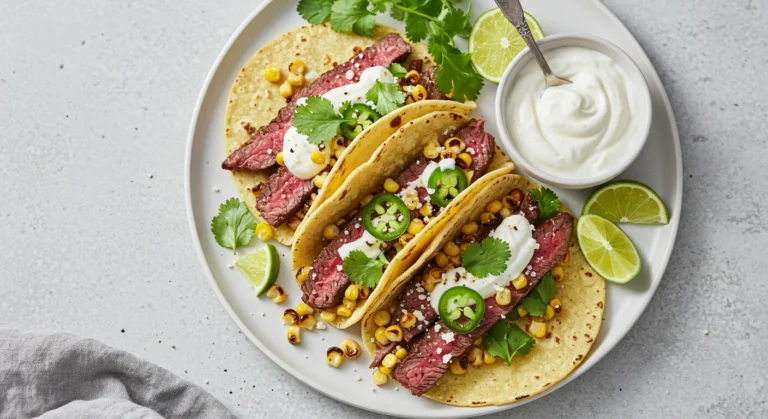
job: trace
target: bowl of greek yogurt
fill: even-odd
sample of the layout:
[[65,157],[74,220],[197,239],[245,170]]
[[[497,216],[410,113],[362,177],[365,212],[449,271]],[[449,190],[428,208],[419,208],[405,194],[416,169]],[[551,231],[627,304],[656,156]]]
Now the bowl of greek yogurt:
[[569,189],[587,188],[607,182],[620,174],[636,159],[646,142],[650,128],[652,111],[650,94],[643,74],[631,58],[614,44],[596,37],[585,35],[553,35],[537,41],[554,74],[573,82],[567,85],[545,88],[544,76],[529,49],[524,50],[514,59],[502,77],[496,99],[496,119],[504,148],[518,165],[531,176],[545,183]]

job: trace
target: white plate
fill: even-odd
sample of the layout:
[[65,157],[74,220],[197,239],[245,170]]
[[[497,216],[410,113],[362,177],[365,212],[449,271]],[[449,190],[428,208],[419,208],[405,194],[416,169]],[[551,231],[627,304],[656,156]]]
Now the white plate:
[[[338,370],[324,365],[325,350],[348,336],[360,340],[358,327],[345,331],[331,330],[302,333],[302,345],[294,347],[287,343],[280,315],[284,308],[294,306],[300,301],[300,292],[291,274],[288,247],[278,246],[281,257],[281,274],[278,280],[287,290],[289,297],[285,304],[277,305],[265,298],[256,298],[247,283],[236,270],[226,268],[234,259],[231,252],[218,246],[208,228],[221,202],[238,194],[228,173],[219,167],[224,158],[223,119],[229,90],[242,65],[260,46],[281,33],[305,24],[295,12],[295,1],[266,1],[246,19],[224,48],[210,72],[197,102],[189,134],[185,168],[187,209],[195,246],[205,271],[219,299],[243,333],[277,364],[296,377],[324,394],[351,405],[388,415],[418,417],[463,417],[498,412],[524,403],[496,407],[464,408],[448,406],[410,395],[392,383],[373,391],[366,356],[354,361],[347,360]],[[595,0],[539,0],[525,2],[524,6],[539,20],[546,34],[570,32],[588,33],[612,41],[627,52],[642,70],[649,84],[653,102],[653,122],[647,146],[638,159],[620,178],[642,181],[658,192],[671,210],[671,223],[666,226],[623,226],[638,247],[644,264],[641,274],[629,284],[621,286],[608,285],[605,321],[589,356],[569,377],[540,395],[523,401],[527,402],[552,392],[579,376],[603,358],[625,335],[643,312],[660,282],[673,248],[679,222],[682,194],[682,166],[680,144],[673,113],[665,91],[652,65],[638,43],[613,14]],[[486,83],[476,115],[492,120],[496,84]],[[577,214],[590,191],[559,191],[561,198]],[[491,0],[474,0],[473,5],[474,18],[495,5]],[[256,243],[237,253],[241,255],[260,245]],[[381,18],[382,23],[398,26],[395,22]],[[494,123],[485,126],[496,135]],[[215,187],[221,188],[221,193],[212,192]]]

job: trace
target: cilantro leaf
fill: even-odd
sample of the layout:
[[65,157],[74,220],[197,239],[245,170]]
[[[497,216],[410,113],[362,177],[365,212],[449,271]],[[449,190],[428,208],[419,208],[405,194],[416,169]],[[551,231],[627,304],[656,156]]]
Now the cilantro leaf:
[[511,256],[511,252],[508,244],[502,240],[490,236],[479,243],[473,243],[466,248],[462,254],[462,266],[471,274],[478,278],[483,278],[489,275],[499,275],[507,269],[507,262]]
[[405,77],[407,75],[407,71],[405,67],[398,63],[393,63],[389,66],[389,70],[393,75],[394,77],[401,78]]
[[531,197],[537,201],[540,209],[539,221],[542,222],[556,215],[560,210],[561,203],[557,195],[551,190],[545,187],[531,191]]
[[342,267],[343,271],[349,278],[351,282],[362,285],[366,287],[374,287],[380,280],[383,274],[384,269],[388,262],[382,255],[376,259],[369,258],[363,251],[358,250],[354,250],[343,260]]
[[315,145],[327,142],[333,138],[338,134],[341,124],[348,121],[337,115],[331,102],[327,99],[316,96],[307,97],[306,103],[297,107],[295,111],[292,123],[299,133],[308,136],[307,142]]
[[443,18],[443,23],[441,30],[446,33],[449,37],[453,38],[454,36],[462,34],[467,26],[469,21],[469,15],[465,14],[461,9],[455,8],[450,8]]
[[546,311],[546,304],[539,299],[534,296],[529,295],[524,298],[521,303],[524,308],[529,315],[536,317],[540,317],[545,315]]
[[493,325],[489,332],[483,336],[483,344],[486,351],[491,355],[500,357],[510,366],[512,358],[516,355],[525,355],[530,352],[535,343],[534,339],[529,336],[517,326],[503,319]]
[[373,12],[379,13],[383,13],[387,11],[389,9],[393,7],[394,1],[392,0],[370,0],[373,7]]
[[336,0],[331,9],[330,21],[332,29],[338,32],[348,33],[354,30],[358,34],[366,36],[371,36],[375,27],[375,16],[368,11],[368,0]]
[[376,27],[375,15],[369,14],[361,18],[354,23],[353,28],[353,32],[360,35],[368,37],[372,37]]
[[507,343],[509,344],[511,351],[511,356],[520,355],[527,355],[535,344],[535,340],[516,325],[511,325],[507,338]]
[[419,42],[427,38],[428,34],[427,21],[423,18],[415,14],[408,13],[405,17],[405,29],[406,35],[411,41],[415,42]]
[[545,304],[548,304],[551,299],[555,298],[557,290],[556,289],[554,278],[549,272],[542,277],[540,281],[537,285],[534,290],[540,301]]
[[406,97],[405,93],[400,90],[399,86],[393,83],[382,83],[378,79],[366,94],[366,99],[374,103],[377,112],[383,116],[392,112],[399,108],[404,104]]
[[460,101],[477,99],[479,93],[483,86],[483,79],[476,71],[471,62],[471,54],[466,53],[458,54],[454,54],[447,52],[443,57],[440,65],[435,72],[435,79],[436,85],[442,93],[447,94],[453,91],[453,98]]
[[236,252],[238,246],[246,246],[251,242],[255,234],[256,220],[244,203],[237,198],[232,198],[220,205],[218,214],[211,220],[211,230],[217,243],[223,247],[231,249]]
[[323,23],[329,19],[334,0],[300,0],[297,9],[298,13],[306,20],[310,23],[315,24],[319,24]]

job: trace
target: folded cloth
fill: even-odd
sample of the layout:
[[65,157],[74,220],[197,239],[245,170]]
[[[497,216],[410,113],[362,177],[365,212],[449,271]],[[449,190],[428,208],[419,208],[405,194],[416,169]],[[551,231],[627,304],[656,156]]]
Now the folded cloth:
[[109,347],[95,340],[82,338],[63,333],[38,333],[4,329],[0,333],[0,418],[25,418],[38,417],[47,419],[76,418],[234,418],[233,414],[215,398],[200,388],[153,364],[140,359],[124,351]]

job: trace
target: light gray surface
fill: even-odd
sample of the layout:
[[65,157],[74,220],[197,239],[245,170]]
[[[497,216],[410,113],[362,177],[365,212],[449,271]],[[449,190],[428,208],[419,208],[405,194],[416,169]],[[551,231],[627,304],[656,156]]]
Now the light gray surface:
[[[277,368],[238,331],[212,292],[192,249],[183,199],[183,157],[189,118],[204,77],[228,37],[259,1],[216,2],[193,0],[184,2],[0,1],[0,325],[31,329],[62,330],[96,338],[139,355],[203,386],[243,417],[300,416],[363,417],[368,414],[321,396]],[[607,0],[606,5],[623,20],[645,48],[663,80],[676,113],[682,140],[685,183],[680,236],[666,275],[647,312],[619,346],[592,370],[554,394],[513,411],[515,416],[542,417],[766,416],[766,317],[768,286],[762,274],[768,246],[768,223],[761,216],[768,187],[764,158],[768,135],[768,85],[759,82],[768,69],[768,2],[739,0],[727,6],[712,0],[693,2]]]

